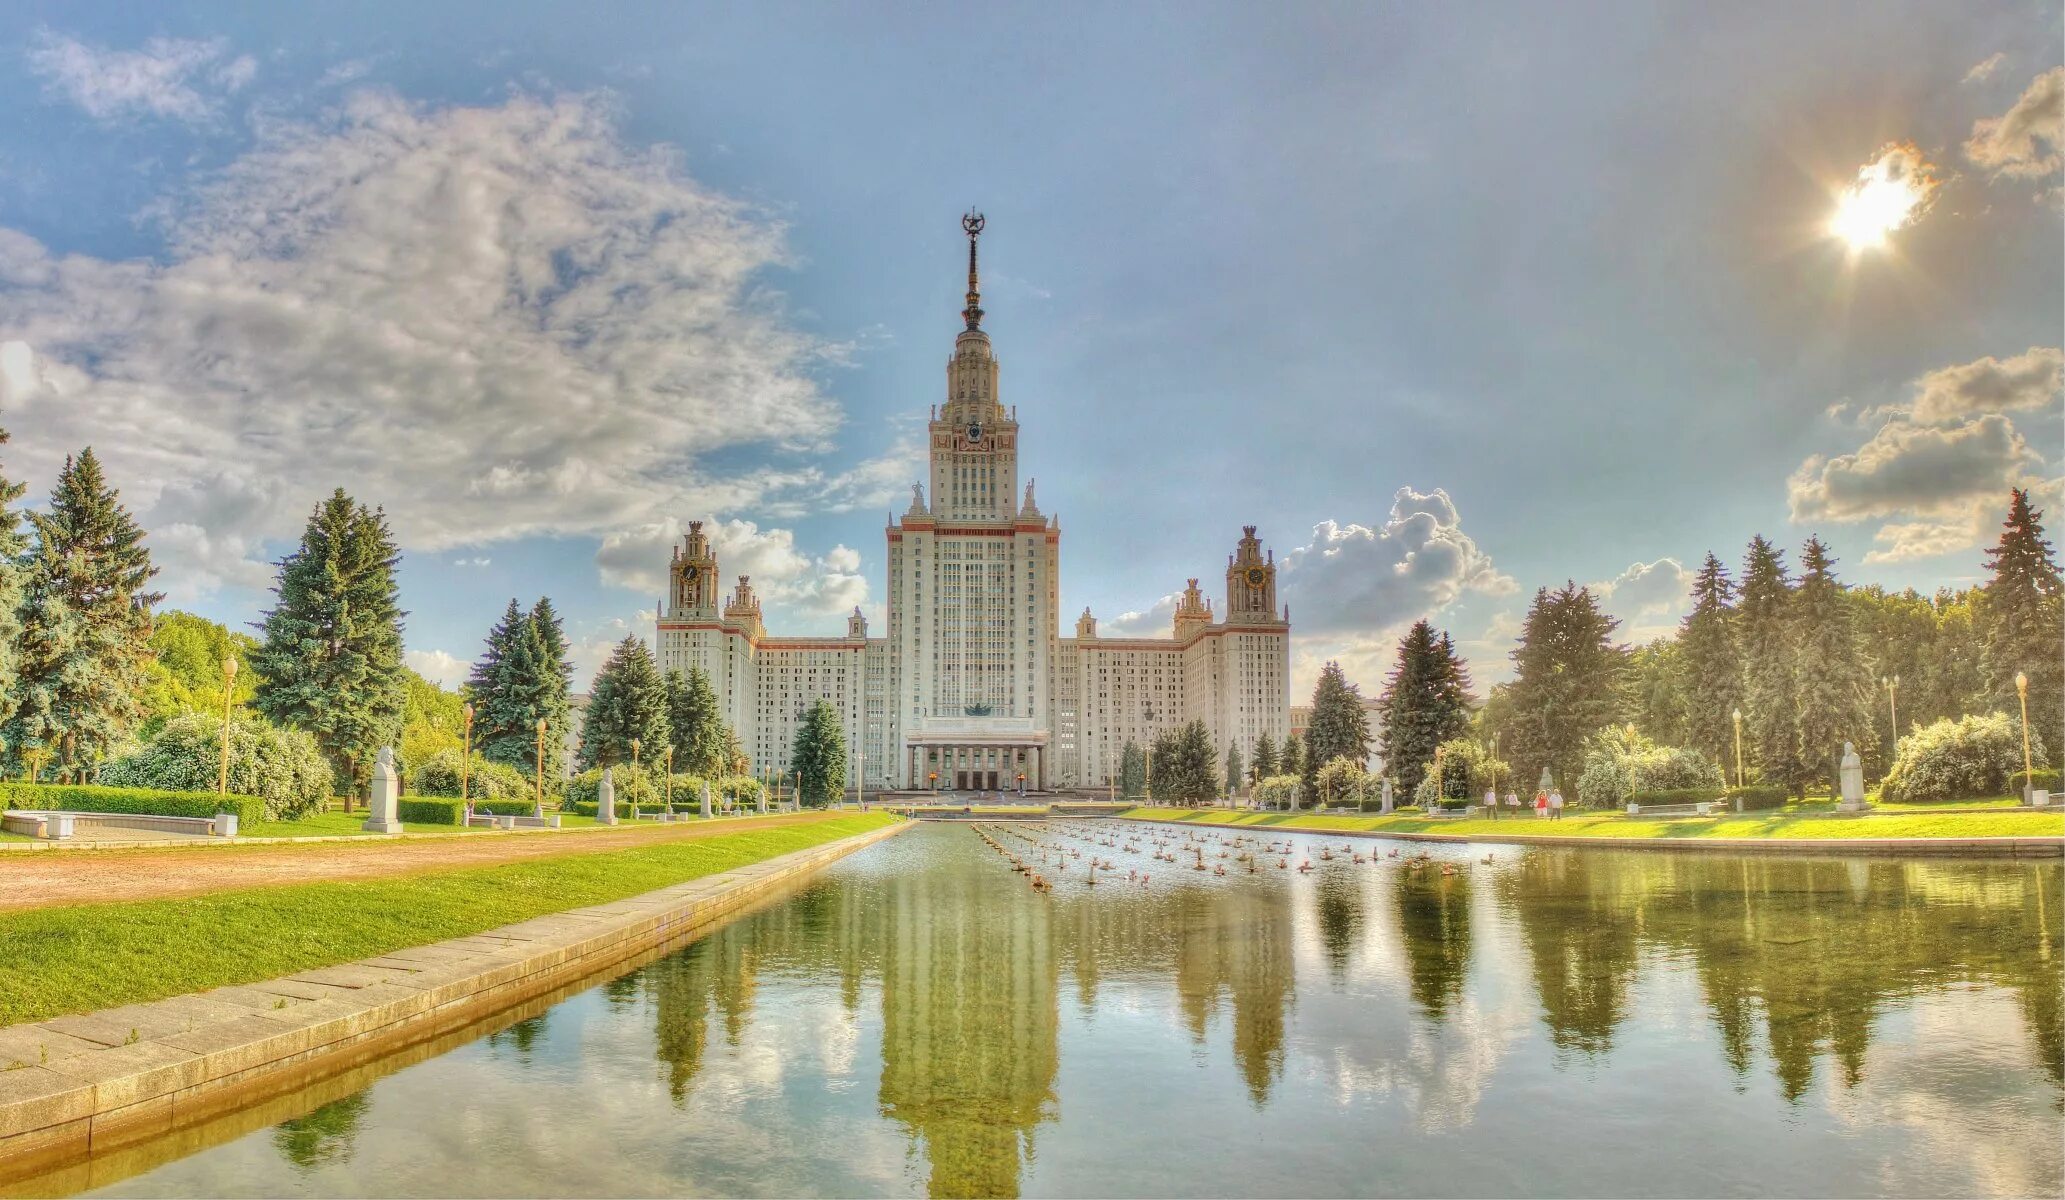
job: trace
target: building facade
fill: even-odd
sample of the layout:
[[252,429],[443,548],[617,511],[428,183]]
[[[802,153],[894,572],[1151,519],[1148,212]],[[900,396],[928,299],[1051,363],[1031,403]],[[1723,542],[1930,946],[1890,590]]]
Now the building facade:
[[1117,778],[1121,749],[1198,718],[1209,728],[1220,753],[1237,744],[1245,758],[1264,733],[1280,742],[1288,732],[1288,612],[1278,604],[1276,565],[1249,525],[1229,555],[1221,610],[1189,579],[1169,637],[1101,638],[1087,608],[1066,637],[1061,626],[1060,522],[1038,508],[1031,480],[1019,487],[1017,411],[1001,402],[998,361],[981,320],[976,251],[983,218],[973,213],[962,222],[969,237],[968,287],[962,329],[946,364],[946,399],[929,410],[929,480],[914,485],[910,507],[886,528],[886,628],[875,638],[856,609],[843,637],[792,638],[768,635],[748,576],[722,595],[718,561],[701,522],[694,522],[674,554],[657,628],[660,668],[705,670],[754,764],[784,769],[801,714],[821,698],[833,704],[847,727],[850,779],[871,789],[1004,790],[1106,787]]

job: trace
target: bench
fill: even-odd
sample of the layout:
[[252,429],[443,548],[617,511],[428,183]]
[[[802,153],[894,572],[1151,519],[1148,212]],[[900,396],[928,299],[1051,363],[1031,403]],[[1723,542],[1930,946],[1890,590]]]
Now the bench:
[[1646,805],[1634,802],[1625,803],[1626,815],[1677,816],[1691,815],[1704,816],[1713,815],[1716,811],[1725,809],[1725,802],[1721,800],[1685,803],[1659,804]]
[[204,836],[236,837],[238,818],[234,814],[220,813],[213,817],[187,817],[146,814],[84,812],[54,810],[9,810],[0,816],[0,829],[47,840],[67,840],[83,828],[135,829],[144,831]]
[[1473,804],[1455,805],[1441,804],[1425,811],[1424,816],[1430,819],[1451,819],[1468,818],[1476,814],[1481,805]]
[[560,814],[555,813],[540,817],[535,815],[504,815],[476,812],[470,815],[467,822],[469,827],[480,828],[495,828],[507,830],[519,828],[560,828]]

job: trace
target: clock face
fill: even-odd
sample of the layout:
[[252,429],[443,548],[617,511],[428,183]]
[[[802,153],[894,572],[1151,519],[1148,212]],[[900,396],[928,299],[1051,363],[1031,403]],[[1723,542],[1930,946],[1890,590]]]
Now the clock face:
[[694,582],[699,578],[699,568],[693,565],[689,565],[685,569],[683,573],[685,581]]
[[1246,579],[1249,585],[1255,587],[1262,587],[1267,582],[1267,571],[1261,567],[1250,567],[1246,573]]

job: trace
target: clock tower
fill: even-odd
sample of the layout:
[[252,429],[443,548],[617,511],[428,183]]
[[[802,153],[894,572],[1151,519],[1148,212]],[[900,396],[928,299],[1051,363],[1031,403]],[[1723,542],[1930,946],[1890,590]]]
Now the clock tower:
[[1276,573],[1272,551],[1265,554],[1256,535],[1256,526],[1243,526],[1244,532],[1235,553],[1229,557],[1225,619],[1228,625],[1276,624],[1281,620],[1277,613]]
[[692,521],[681,546],[675,548],[670,570],[670,617],[692,617],[713,619],[719,615],[719,587],[717,577],[717,562],[701,521]]

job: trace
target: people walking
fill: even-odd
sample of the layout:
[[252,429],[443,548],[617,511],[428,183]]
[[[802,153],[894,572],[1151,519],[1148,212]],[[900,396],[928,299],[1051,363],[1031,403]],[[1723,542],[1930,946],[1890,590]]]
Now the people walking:
[[1498,815],[1498,804],[1499,798],[1495,788],[1488,788],[1483,800],[1483,804],[1491,818],[1495,820]]
[[1534,804],[1535,810],[1538,819],[1546,819],[1548,811],[1548,797],[1546,793],[1538,791]]
[[1520,807],[1520,800],[1516,792],[1509,790],[1505,797],[1505,805],[1511,811],[1510,815],[1517,818]]
[[1550,793],[1549,800],[1549,812],[1551,820],[1560,820],[1564,806],[1564,800],[1559,789]]

